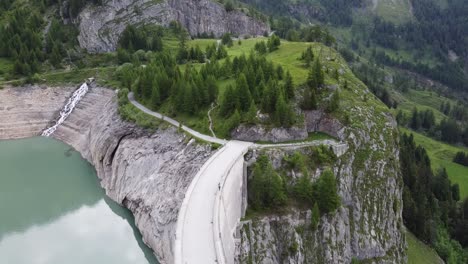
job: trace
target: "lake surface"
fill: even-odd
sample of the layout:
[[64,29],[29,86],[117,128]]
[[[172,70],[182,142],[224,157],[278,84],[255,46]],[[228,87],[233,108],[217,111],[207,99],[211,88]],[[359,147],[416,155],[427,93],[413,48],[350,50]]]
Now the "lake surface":
[[129,211],[106,197],[104,192],[100,187],[94,168],[75,151],[63,143],[49,138],[37,137],[23,140],[0,141],[0,263],[11,264],[156,264],[157,262],[152,252],[142,241],[139,231],[135,228],[133,217]]

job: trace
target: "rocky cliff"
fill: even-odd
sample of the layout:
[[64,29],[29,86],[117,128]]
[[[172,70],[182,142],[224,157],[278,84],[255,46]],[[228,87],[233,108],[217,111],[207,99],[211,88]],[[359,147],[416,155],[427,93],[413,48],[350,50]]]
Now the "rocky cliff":
[[[90,92],[84,97],[75,110],[53,136],[74,147],[95,167],[102,186],[109,197],[130,209],[135,217],[135,222],[142,234],[144,240],[154,251],[161,263],[173,263],[172,249],[178,212],[187,189],[196,173],[213,152],[210,146],[198,144],[189,140],[182,134],[177,133],[175,128],[163,128],[163,124],[157,131],[149,132],[121,120],[117,112],[117,104],[114,91],[100,88],[91,88]],[[3,108],[0,112],[0,123],[3,127],[0,131],[0,139],[27,137],[39,134],[54,117],[72,91],[72,89],[30,87],[5,89],[0,91],[0,102]],[[7,126],[8,113],[14,113],[12,119],[16,125]]]
[[[367,89],[360,81],[349,75],[348,81],[353,84],[351,89],[340,91],[344,94],[341,107],[346,110],[336,116],[326,115],[318,111],[307,112],[305,119],[308,131],[324,131],[346,142],[350,148],[330,166],[337,177],[338,189],[343,205],[333,214],[322,215],[317,230],[311,228],[311,211],[289,208],[281,213],[246,219],[239,227],[236,263],[350,263],[353,259],[364,260],[368,263],[406,263],[404,230],[402,218],[402,181],[399,171],[398,129],[395,121],[388,111]],[[267,153],[276,169],[284,168],[284,163],[281,154]],[[317,179],[323,168],[319,168],[312,176],[312,181]],[[293,177],[302,173],[293,171],[284,177]]]
[[116,49],[116,45],[120,35],[127,25],[132,24],[145,24],[150,23],[168,26],[171,21],[179,21],[189,32],[193,36],[203,33],[212,33],[216,36],[220,37],[223,33],[230,32],[236,35],[261,35],[271,30],[267,24],[249,16],[238,10],[227,12],[222,4],[209,0],[107,0],[100,6],[89,6],[82,11],[79,16],[79,25],[80,33],[78,39],[81,47],[93,53],[112,51]]

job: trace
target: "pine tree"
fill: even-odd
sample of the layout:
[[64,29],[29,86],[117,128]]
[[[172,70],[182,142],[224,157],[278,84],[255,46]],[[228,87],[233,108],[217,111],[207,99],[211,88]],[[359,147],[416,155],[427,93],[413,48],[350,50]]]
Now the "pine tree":
[[315,203],[312,210],[311,222],[311,226],[312,230],[316,230],[319,224],[320,220],[320,213],[318,205],[318,203]]
[[54,42],[52,45],[52,50],[50,56],[49,55],[50,62],[55,68],[59,67],[60,63],[62,59],[61,57],[59,45],[58,44]]
[[337,91],[335,91],[332,95],[329,102],[327,107],[326,110],[329,114],[330,113],[334,112],[339,109],[340,99],[339,92]]
[[315,91],[310,89],[306,88],[304,92],[303,97],[302,103],[301,105],[302,109],[307,110],[313,110],[317,109],[317,100]]
[[252,204],[253,208],[260,209],[266,209],[278,207],[285,204],[287,198],[282,178],[275,172],[267,156],[263,155],[258,158],[254,168],[253,176],[249,184],[249,194],[250,204]]
[[253,176],[249,184],[249,193],[248,197],[249,199],[249,203],[252,207],[253,208],[258,209],[262,209],[263,207],[264,185],[265,180],[264,177],[265,177],[262,171],[261,167],[256,165],[253,172]]
[[320,87],[324,84],[324,75],[321,64],[319,58],[317,58],[314,62],[314,63],[310,71],[309,70],[308,83],[309,87],[316,89]]
[[305,204],[309,206],[311,206],[313,202],[313,193],[312,184],[308,175],[305,170],[300,178],[299,178],[294,187],[294,194],[296,198],[297,199]]
[[281,41],[279,37],[273,34],[268,40],[268,48],[269,52],[272,52],[278,49],[281,44]]
[[236,92],[233,87],[229,85],[225,92],[220,105],[220,114],[222,117],[226,117],[231,115],[237,108],[239,108],[240,102],[239,104],[239,99]]
[[246,118],[247,122],[252,123],[250,124],[255,124],[257,121],[257,112],[258,110],[255,104],[252,99],[248,112],[246,114]]
[[295,97],[295,93],[293,81],[292,77],[289,71],[288,71],[286,75],[284,87],[284,91],[285,91],[288,101],[289,100],[293,99]]
[[244,112],[248,111],[249,107],[250,107],[252,98],[249,89],[248,84],[246,78],[244,74],[240,74],[236,82],[236,89],[237,97],[239,101],[240,111]]
[[177,54],[177,61],[180,63],[184,63],[187,61],[188,57],[188,53],[187,46],[186,41],[187,43],[187,33],[184,31],[182,31],[179,36],[179,46]]
[[266,87],[262,96],[263,101],[262,102],[262,108],[264,112],[269,113],[274,113],[275,111],[276,104],[280,93],[277,83],[272,81],[269,81]]
[[314,55],[312,50],[312,46],[309,46],[306,50],[302,55],[302,61],[303,59],[306,67],[310,67],[312,62],[314,58]]
[[160,98],[159,87],[154,83],[151,96],[151,103],[154,108],[157,108],[160,104]]
[[264,41],[260,41],[255,44],[254,49],[256,51],[261,55],[263,55],[267,53],[267,46],[265,42]]
[[283,180],[278,173],[274,172],[270,164],[270,166],[268,170],[268,176],[269,174],[271,178],[269,181],[268,196],[269,200],[267,203],[267,207],[278,207],[284,205],[287,199],[287,196],[284,189],[284,185]]
[[281,94],[277,97],[277,101],[275,107],[275,114],[276,120],[278,124],[284,127],[289,127],[294,121],[292,111],[289,105],[286,103],[282,94]]
[[318,81],[316,79],[315,67],[311,67],[309,71],[307,80],[307,84],[309,88],[315,91],[317,91],[318,85]]
[[184,88],[183,107],[183,112],[190,114],[193,114],[195,111],[195,106],[193,89],[192,84],[191,86],[188,82],[187,84]]
[[318,201],[320,212],[327,213],[334,212],[340,205],[340,198],[337,192],[336,179],[332,171],[327,168],[322,174],[319,180],[318,185]]
[[218,95],[218,86],[217,86],[215,78],[211,75],[207,77],[206,83],[206,87],[207,87],[209,103],[216,101],[216,99]]

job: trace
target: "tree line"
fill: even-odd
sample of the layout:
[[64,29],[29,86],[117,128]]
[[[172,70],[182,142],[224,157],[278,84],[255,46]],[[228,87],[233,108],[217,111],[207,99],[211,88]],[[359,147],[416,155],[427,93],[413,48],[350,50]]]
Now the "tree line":
[[403,217],[406,227],[421,240],[429,244],[436,249],[437,253],[448,263],[465,263],[468,259],[468,254],[463,248],[468,246],[468,214],[468,198],[460,202],[460,193],[458,184],[452,184],[445,169],[441,169],[434,174],[431,168],[431,161],[425,149],[421,146],[417,146],[412,135],[402,134],[400,141],[400,167],[404,183],[403,196]]
[[462,151],[458,152],[457,152],[453,160],[453,162],[457,163],[461,165],[466,166],[468,167],[468,154]]
[[[24,5],[12,5],[13,1],[2,1],[0,8],[0,57],[10,58],[13,62],[13,66],[12,75],[21,75],[29,77],[40,71],[44,63],[49,62],[53,67],[57,68],[61,67],[61,63],[64,58],[70,58],[67,50],[76,47],[78,31],[74,25],[64,25],[61,19],[52,16],[49,29],[43,37],[43,30],[47,23],[43,19],[43,15],[47,9],[54,5],[62,4],[60,1],[52,0],[42,0],[40,1],[31,1]],[[69,1],[69,8],[76,6],[75,1]],[[80,1],[87,2],[99,3],[101,1]]]
[[463,127],[462,123],[452,118],[445,118],[439,122],[439,124],[436,123],[435,116],[433,110],[428,109],[424,111],[420,111],[415,107],[410,117],[406,116],[401,110],[398,112],[396,117],[397,121],[400,125],[405,126],[414,130],[417,131],[423,132],[427,135],[438,140],[451,144],[463,144],[468,146],[468,127]]

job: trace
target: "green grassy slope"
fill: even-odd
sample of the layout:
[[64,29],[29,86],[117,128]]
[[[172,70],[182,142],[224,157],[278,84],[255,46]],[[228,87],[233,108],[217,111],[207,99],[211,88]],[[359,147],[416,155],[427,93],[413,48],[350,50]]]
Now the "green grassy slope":
[[[311,45],[315,55],[320,57],[323,67],[329,71],[325,75],[325,85],[339,85],[340,89],[340,102],[342,111],[333,114],[342,121],[350,114],[344,109],[349,109],[359,105],[366,107],[372,107],[377,110],[388,111],[383,105],[377,102],[372,94],[367,92],[367,88],[354,75],[346,63],[336,51],[320,43],[290,42],[283,40],[278,50],[267,54],[266,58],[283,67],[285,71],[290,71],[294,81],[295,86],[300,86],[306,82],[309,70],[304,65],[300,58],[303,52]],[[230,58],[244,54],[248,56],[257,42],[266,40],[266,38],[250,38],[252,39],[242,40],[241,45],[235,40],[233,46],[227,49]],[[217,40],[197,39],[187,43],[190,47],[198,45],[203,50],[209,45]],[[226,86],[233,83],[236,80],[232,79],[222,80],[218,82],[220,89],[220,96],[222,96]],[[195,129],[200,129],[200,120],[186,119],[187,125],[193,125]],[[338,80],[334,78],[332,73],[336,70],[341,70],[342,74]],[[362,124],[362,120],[355,119],[353,123],[353,116],[351,116],[349,121],[357,126]],[[348,82],[349,89],[343,89],[345,81]],[[214,120],[216,131],[216,124],[224,121],[223,120]]]
[[[451,161],[458,151],[468,151],[468,148],[453,146],[433,139],[414,131],[400,127],[400,131],[408,133],[413,133],[415,137],[415,141],[426,149],[431,159],[433,171],[435,171],[440,168],[445,167],[450,178],[454,183],[458,183],[460,187],[461,197],[464,198],[468,197],[468,168]],[[437,124],[444,118],[448,118],[446,115],[439,111],[440,106],[446,102],[450,102],[453,106],[457,103],[453,100],[439,95],[433,91],[423,90],[415,90],[411,89],[403,93],[394,93],[395,98],[399,101],[398,109],[403,111],[407,116],[411,116],[412,111],[416,107],[419,111],[430,110],[434,112]]]
[[371,5],[377,15],[381,17],[385,20],[397,24],[401,24],[407,22],[413,18],[411,11],[411,5],[409,1],[405,0],[374,0],[373,3],[376,3],[376,5]]
[[445,167],[450,178],[453,183],[458,183],[460,187],[460,194],[462,199],[468,197],[468,167],[463,166],[452,162],[453,158],[458,151],[463,151],[468,152],[468,148],[452,146],[435,140],[410,130],[404,128],[400,128],[400,132],[413,133],[414,137],[416,143],[422,145],[427,151],[432,163],[432,167],[434,171],[442,167]]
[[408,264],[439,264],[443,262],[434,250],[419,240],[411,233],[407,230],[406,236],[408,247],[407,251],[408,257]]
[[398,105],[398,109],[403,111],[407,116],[411,116],[413,110],[415,107],[419,110],[417,111],[433,110],[437,123],[443,119],[448,117],[443,113],[439,111],[440,107],[444,102],[449,101],[455,106],[455,102],[447,98],[437,95],[435,92],[422,90],[413,90],[411,89],[404,93],[395,93],[395,99],[397,99],[399,103]]
[[[303,66],[303,62],[299,60],[302,53],[306,50],[308,46],[312,46],[314,53],[319,55],[323,64],[330,68],[337,68],[347,63],[338,58],[339,56],[334,50],[319,43],[291,42],[283,40],[282,43],[278,50],[267,54],[266,58],[273,61],[276,64],[282,65],[284,69],[290,71],[296,85],[304,83],[306,81],[308,73],[308,69]],[[266,41],[267,38],[260,37],[262,38],[253,38],[245,40],[242,40],[240,45],[236,40],[231,48],[226,48],[231,59],[244,53],[247,57],[252,50],[253,50],[256,43],[262,41]],[[208,45],[216,42],[216,40],[211,39],[197,39],[189,42],[189,47],[193,47],[197,45],[204,51]],[[327,76],[325,82],[328,84],[333,84],[337,81]],[[221,84],[221,86],[225,86],[227,84]],[[327,60],[328,57],[332,60]]]

